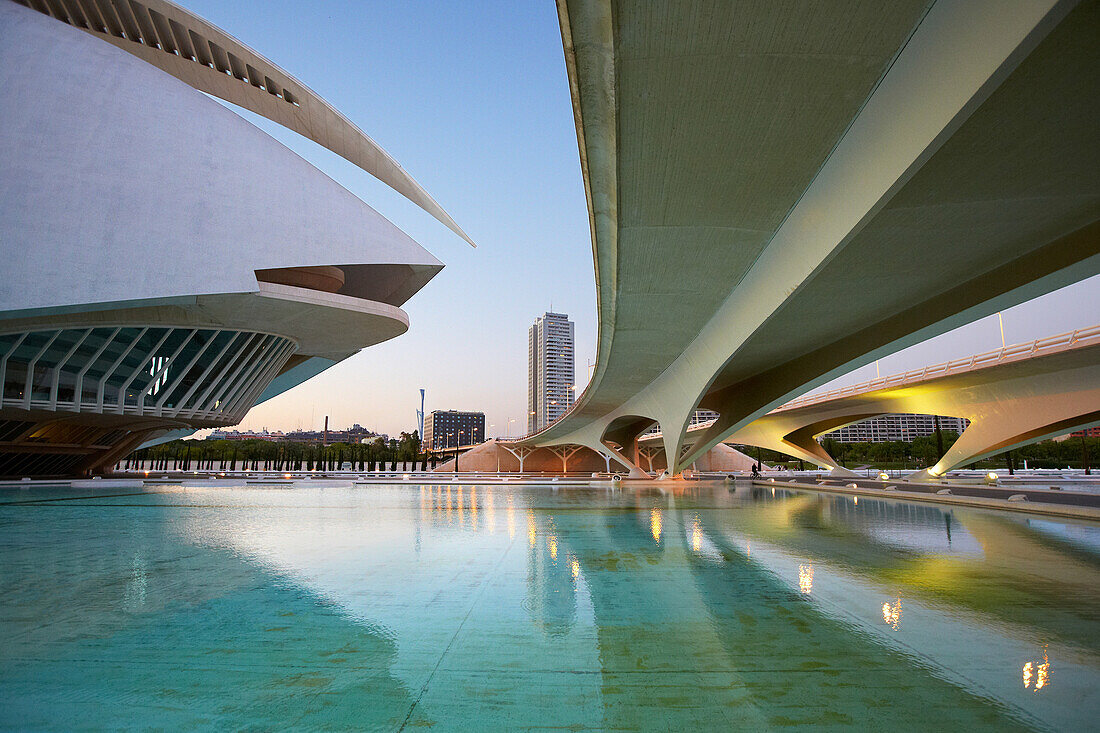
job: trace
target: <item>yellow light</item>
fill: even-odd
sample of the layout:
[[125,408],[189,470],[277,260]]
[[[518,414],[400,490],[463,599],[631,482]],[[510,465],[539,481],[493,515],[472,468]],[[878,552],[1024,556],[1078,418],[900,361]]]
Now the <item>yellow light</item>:
[[884,472],[880,472],[878,476],[880,480],[884,481],[889,480],[890,476],[887,472],[883,471]]
[[858,505],[858,496],[854,496],[856,497],[853,497],[854,502],[853,500],[854,505]]
[[547,540],[548,547],[553,560],[556,560],[557,556],[557,543],[555,535],[550,535]]
[[892,604],[888,602],[882,604],[882,612],[884,623],[892,627],[893,630],[898,630],[902,611],[901,606],[900,597]]
[[529,546],[534,549],[537,537],[537,529],[533,513],[528,511],[527,521],[528,529]]
[[991,481],[995,481],[998,479],[998,475],[994,472],[989,472],[986,478]]
[[580,571],[580,567],[578,562],[575,558],[571,560],[571,569],[572,577],[574,581],[578,579]]
[[1047,647],[1045,644],[1043,650],[1043,659],[1042,663],[1029,661],[1024,664],[1022,670],[1022,681],[1025,689],[1032,689],[1036,692],[1050,684],[1050,675],[1051,667],[1048,656]]
[[284,473],[284,478],[289,479],[292,477],[291,474],[287,473],[285,475]]
[[701,548],[702,534],[698,515],[693,519],[693,524],[691,540],[692,548],[694,552],[699,552]]
[[805,594],[811,594],[813,585],[813,570],[812,565],[804,564],[800,564],[799,569],[799,574],[798,578],[800,591]]
[[656,543],[657,541],[659,544],[662,530],[662,518],[661,511],[654,507],[651,511],[651,532]]
[[516,526],[514,504],[513,497],[509,496],[507,499],[506,515],[508,528],[509,539],[513,540],[516,533]]
[[1037,674],[1037,678],[1035,686],[1035,690],[1041,689],[1047,685],[1049,681],[1049,670],[1050,666],[1048,662],[1047,662],[1038,666]]

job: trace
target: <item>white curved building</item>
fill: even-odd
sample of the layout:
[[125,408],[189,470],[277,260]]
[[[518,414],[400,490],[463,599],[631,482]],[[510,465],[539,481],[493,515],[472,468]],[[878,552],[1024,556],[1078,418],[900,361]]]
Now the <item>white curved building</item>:
[[88,0],[77,3],[29,0],[27,6],[0,1],[0,131],[0,385],[0,477],[85,473],[113,462],[140,444],[176,432],[238,423],[250,407],[309,378],[363,348],[399,335],[409,327],[402,305],[443,267],[441,263],[382,216],[280,143],[201,92],[218,96],[296,130],[374,174],[466,239],[448,215],[377,145],[305,86],[216,27],[166,1]]

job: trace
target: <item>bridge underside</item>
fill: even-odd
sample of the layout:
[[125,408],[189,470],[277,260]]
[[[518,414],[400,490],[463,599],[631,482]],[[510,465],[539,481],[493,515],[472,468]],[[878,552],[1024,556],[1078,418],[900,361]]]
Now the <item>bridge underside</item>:
[[[1100,263],[1100,153],[1092,122],[1100,112],[1100,79],[1093,47],[1100,30],[1100,2],[1046,2],[1015,6],[1009,14],[999,2],[826,3],[792,16],[774,3],[638,3],[562,0],[559,5],[593,228],[600,330],[596,372],[572,412],[525,442],[532,446],[579,444],[600,451],[610,443],[626,446],[656,422],[675,473],[784,402],[856,367],[990,313],[1097,273]],[[688,420],[696,408],[715,409],[722,417],[684,449]]]
[[[895,413],[950,415],[970,419],[970,425],[935,465],[913,476],[917,478],[935,478],[952,469],[1030,444],[1100,423],[1100,343],[894,388],[886,388],[796,408],[776,410],[735,431],[729,439],[733,443],[751,445],[773,450],[828,468],[839,474],[846,473],[816,440],[816,436],[870,417]],[[689,431],[684,441],[691,444],[707,430]],[[661,445],[658,439],[641,440],[642,449]]]

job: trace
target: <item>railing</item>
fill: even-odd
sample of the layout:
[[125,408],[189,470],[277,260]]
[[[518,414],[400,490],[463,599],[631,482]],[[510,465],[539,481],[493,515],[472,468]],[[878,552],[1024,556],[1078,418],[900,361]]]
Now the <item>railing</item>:
[[885,388],[914,383],[989,367],[998,364],[1026,359],[1058,352],[1073,347],[1079,347],[1085,343],[1100,343],[1100,325],[1013,345],[964,358],[928,366],[921,369],[873,379],[863,383],[835,389],[827,392],[807,395],[792,400],[779,407],[775,411],[783,411]]

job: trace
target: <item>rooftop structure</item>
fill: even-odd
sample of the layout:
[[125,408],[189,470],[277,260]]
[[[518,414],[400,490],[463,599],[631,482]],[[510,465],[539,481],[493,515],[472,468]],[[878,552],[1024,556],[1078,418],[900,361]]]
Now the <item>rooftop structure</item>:
[[296,130],[363,167],[459,232],[447,215],[377,145],[297,80],[219,29],[168,1],[47,3],[29,0],[29,6],[0,2],[0,80],[6,100],[0,144],[0,180],[19,183],[0,187],[0,252],[5,270],[0,286],[0,476],[81,474],[109,464],[147,441],[183,436],[196,429],[238,424],[250,407],[300,383],[361,349],[399,335],[409,328],[402,304],[443,268],[439,261],[370,207],[252,124],[203,93],[213,94]]

